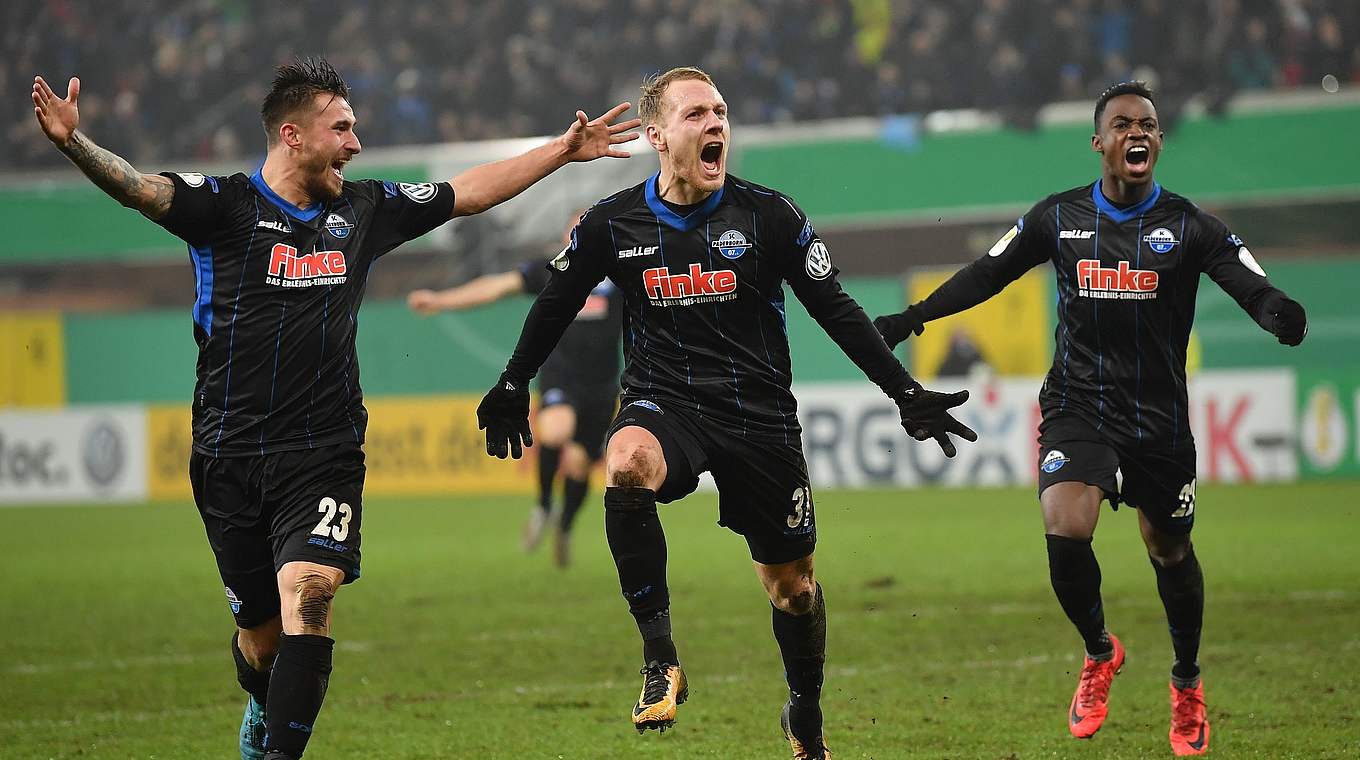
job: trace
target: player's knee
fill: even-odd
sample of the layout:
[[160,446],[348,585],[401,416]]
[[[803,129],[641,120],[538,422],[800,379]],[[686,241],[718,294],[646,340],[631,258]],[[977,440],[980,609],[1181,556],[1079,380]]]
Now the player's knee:
[[331,604],[336,591],[336,585],[332,579],[319,573],[304,572],[298,578],[295,584],[295,599],[297,615],[305,632],[322,632],[328,629],[328,621]]
[[1183,562],[1189,554],[1191,545],[1189,537],[1165,537],[1148,543],[1149,556],[1161,567],[1173,567]]
[[574,442],[564,446],[560,464],[560,469],[564,476],[577,480],[586,480],[589,473],[590,467],[590,459],[584,448],[579,444]]
[[609,481],[611,485],[625,487],[652,487],[660,468],[660,452],[654,448],[638,443],[621,445],[609,454]]
[[771,590],[771,602],[778,609],[786,613],[797,616],[805,615],[812,612],[816,599],[815,585],[811,578],[801,577],[794,580],[776,583]]
[[271,665],[278,651],[281,628],[279,618],[252,629],[239,629],[237,639],[237,647],[248,664],[257,671],[267,670]]

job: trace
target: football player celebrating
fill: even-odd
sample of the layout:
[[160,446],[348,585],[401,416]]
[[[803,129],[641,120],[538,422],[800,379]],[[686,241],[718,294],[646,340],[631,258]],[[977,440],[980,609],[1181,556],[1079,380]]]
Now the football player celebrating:
[[595,205],[582,219],[569,244],[552,263],[552,279],[533,305],[518,344],[502,376],[477,409],[490,454],[518,457],[529,442],[527,385],[596,284],[608,277],[624,292],[627,358],[620,411],[610,430],[606,451],[605,529],[624,595],[643,640],[644,684],[631,718],[638,730],[668,728],[689,692],[674,642],[666,577],[667,549],[656,507],[694,492],[701,472],[709,471],[719,489],[719,523],[743,536],[771,604],[774,635],[783,658],[790,697],[780,717],[795,758],[827,758],[820,703],[825,653],[826,606],[814,573],[815,503],[802,452],[785,327],[785,283],[834,341],[900,408],[903,427],[918,440],[934,439],[949,456],[956,452],[950,433],[973,441],[977,436],[947,412],[968,396],[925,391],[900,365],[856,302],[840,288],[827,247],[801,210],[784,195],[725,173],[731,138],[727,106],[710,77],[696,68],[677,68],[643,83],[640,110],[648,140],[661,159],[658,174]]
[[1108,88],[1095,103],[1092,149],[1102,156],[1102,177],[1094,183],[1050,196],[1033,207],[987,254],[965,267],[921,302],[874,322],[890,346],[924,330],[924,324],[979,305],[1039,263],[1052,261],[1057,278],[1058,303],[1055,359],[1041,390],[1039,486],[1052,585],[1062,608],[1084,640],[1086,657],[1069,712],[1069,731],[1078,738],[1092,737],[1106,719],[1111,681],[1124,665],[1125,648],[1106,628],[1100,592],[1101,574],[1091,544],[1102,500],[1135,506],[1168,621],[1174,653],[1170,682],[1170,744],[1177,755],[1201,754],[1208,749],[1209,730],[1198,656],[1204,597],[1202,572],[1190,538],[1196,507],[1195,445],[1187,417],[1186,354],[1200,273],[1207,273],[1263,328],[1285,345],[1299,345],[1308,331],[1303,307],[1272,285],[1245,245],[1217,218],[1155,182],[1152,175],[1164,141],[1151,91],[1142,82],[1126,82]]
[[208,176],[196,173],[144,174],[79,131],[79,79],[72,78],[63,99],[39,76],[32,89],[35,116],[45,134],[98,188],[187,242],[195,269],[197,297],[192,314],[199,355],[193,404],[190,473],[194,495],[237,625],[231,646],[239,683],[249,695],[239,738],[242,760],[295,760],[301,757],[316,724],[332,669],[331,604],[341,585],[359,579],[366,412],[358,380],[356,320],[370,266],[388,252],[455,217],[479,213],[516,195],[568,162],[628,156],[617,144],[635,138],[636,120],[612,123],[629,105],[621,104],[592,122],[581,111],[565,134],[517,157],[472,168],[446,182],[416,184],[344,179],[345,166],[361,151],[346,83],[326,61],[310,59],[279,67],[260,111],[267,141],[265,162],[252,175]]

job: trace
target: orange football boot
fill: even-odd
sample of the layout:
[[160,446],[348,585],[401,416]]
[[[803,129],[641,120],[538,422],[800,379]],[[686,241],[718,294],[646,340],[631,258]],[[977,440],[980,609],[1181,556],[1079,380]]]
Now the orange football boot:
[[688,696],[687,681],[680,666],[652,661],[639,672],[645,677],[640,697],[632,712],[632,721],[639,734],[649,729],[656,729],[662,732],[673,725],[678,706],[686,701]]
[[1121,671],[1125,660],[1125,649],[1114,635],[1109,636],[1113,649],[1112,657],[1103,661],[1092,660],[1089,656],[1085,658],[1078,685],[1069,709],[1069,729],[1076,738],[1089,738],[1097,732],[1107,716],[1109,691],[1114,677]]
[[1203,686],[1202,681],[1192,688],[1179,689],[1173,683],[1170,687],[1171,719],[1169,736],[1172,749],[1176,756],[1198,755],[1205,753],[1208,749],[1210,726],[1207,720]]

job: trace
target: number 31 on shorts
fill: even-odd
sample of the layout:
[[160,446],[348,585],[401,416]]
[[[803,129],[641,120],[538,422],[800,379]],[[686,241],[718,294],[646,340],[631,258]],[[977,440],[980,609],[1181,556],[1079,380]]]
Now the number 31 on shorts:
[[[352,508],[346,503],[338,504],[331,496],[320,499],[318,510],[324,514],[315,528],[310,532],[314,535],[332,538],[336,541],[344,541],[348,535],[349,523],[352,517]],[[331,525],[339,513],[339,523]]]

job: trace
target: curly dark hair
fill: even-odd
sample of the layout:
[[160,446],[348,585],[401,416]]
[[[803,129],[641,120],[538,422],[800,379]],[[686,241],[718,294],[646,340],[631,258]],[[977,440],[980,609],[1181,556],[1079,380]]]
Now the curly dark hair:
[[272,86],[261,107],[261,116],[269,144],[273,145],[278,139],[278,128],[302,107],[310,105],[317,94],[330,93],[333,97],[348,98],[350,90],[343,78],[323,57],[306,57],[276,68]]

